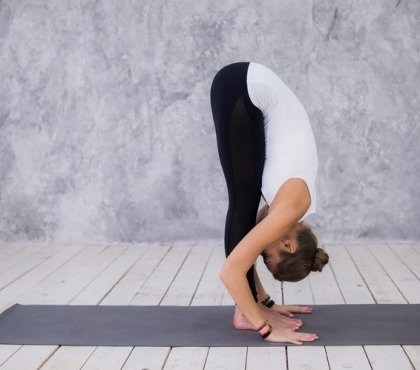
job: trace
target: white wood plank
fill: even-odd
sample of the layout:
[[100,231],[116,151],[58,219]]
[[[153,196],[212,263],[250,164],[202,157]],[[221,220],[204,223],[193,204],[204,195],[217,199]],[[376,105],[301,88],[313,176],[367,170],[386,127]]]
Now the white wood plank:
[[414,366],[415,369],[420,369],[420,345],[404,345],[403,348],[413,366]]
[[410,270],[414,274],[415,274],[418,279],[420,279],[420,253],[416,250],[415,246],[400,244],[402,245],[391,245],[390,247],[394,252],[405,264]]
[[261,257],[258,257],[256,264],[256,268],[261,281],[266,291],[277,304],[282,304],[283,300],[283,296],[281,282],[274,279],[272,274],[266,267]]
[[211,347],[208,354],[206,363],[204,369],[207,370],[243,370],[245,369],[247,348],[243,347]]
[[33,254],[38,249],[44,249],[44,247],[38,247],[32,248],[28,246],[24,247],[18,248],[15,249],[11,247],[7,247],[2,250],[0,250],[2,257],[0,261],[0,271],[4,272],[23,261],[28,257],[26,256]]
[[417,253],[420,255],[420,244],[418,243],[416,244],[411,244],[411,248]]
[[172,348],[165,364],[164,370],[190,370],[203,369],[205,364],[208,352],[208,347],[176,347]]
[[277,304],[282,305],[280,304],[285,304],[284,301],[284,291],[283,282],[274,279],[274,278],[271,274],[271,279],[272,285],[269,292],[268,293]]
[[366,370],[370,370],[371,368],[369,361],[364,350],[362,346],[327,346],[326,349],[329,364],[331,370],[348,369]]
[[314,298],[316,304],[340,304],[344,303],[344,299],[338,286],[335,278],[329,265],[326,265],[321,272],[314,272],[309,275],[309,279],[312,291]]
[[191,303],[192,306],[203,305],[220,305],[222,301],[225,289],[225,288],[219,278],[219,273],[225,259],[223,248],[220,246],[213,247],[213,249],[209,260],[200,282]]
[[311,305],[315,303],[309,280],[310,279],[306,278],[298,282],[284,282],[283,285],[284,304],[289,305]]
[[232,297],[229,292],[228,292],[226,288],[223,292],[222,301],[221,299],[220,305],[225,306],[233,306],[235,303]]
[[66,288],[67,292],[62,298],[62,302],[68,304],[88,285],[93,281],[121,254],[124,249],[119,246],[108,246],[94,257],[94,259],[87,265],[83,266],[76,272],[78,276],[68,282]]
[[97,277],[93,280],[76,296],[68,303],[72,305],[80,305],[99,304],[102,300],[112,288],[133,266],[147,250],[144,246],[133,246],[126,248],[121,248],[121,252],[105,269],[101,271]]
[[259,277],[264,287],[268,289],[271,289],[274,279],[270,271],[266,268],[262,258],[263,257],[259,256],[256,261],[255,264]]
[[328,370],[329,368],[327,358],[324,347],[311,347],[302,345],[298,347],[294,346],[287,347],[288,370]]
[[142,369],[153,370],[161,370],[163,367],[170,350],[170,347],[135,347],[128,358],[122,369],[127,370],[138,370]]
[[80,369],[92,354],[96,347],[86,346],[62,346],[46,361],[42,368],[44,370],[67,370]]
[[130,305],[158,305],[162,299],[174,279],[191,248],[190,246],[177,246],[175,247],[171,247],[169,251],[160,262],[150,276],[136,293],[130,302]]
[[0,345],[0,366],[10,358],[13,354],[19,350],[21,346],[19,345]]
[[367,246],[355,246],[348,247],[347,249],[373,296],[377,303],[408,303],[405,299],[384,270],[370,251]]
[[37,247],[23,249],[20,253],[13,255],[13,257],[20,257],[18,258],[10,258],[7,262],[6,267],[4,261],[2,261],[3,267],[0,267],[0,271],[2,271],[0,278],[0,289],[6,287],[14,281],[20,277],[24,275],[49,258],[53,255],[56,249],[44,247],[43,248]]
[[19,303],[26,304],[66,304],[90,281],[90,275],[98,268],[95,264],[97,255],[101,253],[106,248],[102,246],[90,246],[82,249],[82,251],[76,255],[29,291],[18,298]]
[[[165,265],[165,256],[169,246],[156,247],[166,252],[152,251],[150,246],[142,246],[146,252],[136,263],[134,255],[130,264],[129,252],[112,254],[110,250],[106,253],[99,246],[96,254],[85,250],[93,247],[86,247],[80,252],[81,256],[62,253],[67,246],[50,253],[51,257],[11,284],[19,294],[8,288],[0,291],[0,302],[11,301],[22,295],[28,297],[31,291],[50,294],[60,287],[59,278],[82,271],[86,272],[85,278],[75,279],[71,288],[73,294],[67,295],[73,304],[92,304],[98,302],[97,298],[112,291],[125,282],[131,287],[120,291],[125,304],[149,281],[157,280],[148,289],[158,282],[158,268]],[[407,276],[418,279],[413,270],[419,271],[417,259],[420,250],[418,246],[397,246],[388,247],[374,246],[362,246],[348,247],[347,252],[341,247],[330,254],[333,275],[327,277],[327,281],[334,286],[331,278],[335,279],[347,303],[355,303],[357,289],[353,284],[368,284],[376,299],[393,295],[386,289],[389,283],[400,288]],[[277,360],[270,359],[279,355],[274,351],[285,347],[264,347],[221,351],[215,348],[179,349],[137,347],[128,357],[124,368],[150,368],[161,369],[166,364],[165,368],[188,368],[189,364],[198,368],[231,368],[252,369],[264,358],[264,367],[271,367]],[[218,277],[224,258],[223,247],[217,246],[206,264],[205,259],[209,257],[209,250],[200,258],[200,253],[192,249],[180,268],[174,269],[164,277],[165,289],[159,288],[161,293],[167,290],[162,302],[184,302],[194,294],[194,298],[202,296],[202,302],[213,302],[217,304],[227,301],[224,288]],[[352,368],[370,368],[368,360],[374,362],[373,369],[389,369],[420,368],[419,360],[420,354],[419,346],[383,346],[366,346],[367,358],[362,347],[330,347],[326,348],[331,369]],[[19,369],[28,363],[37,368],[56,350],[55,346],[0,346],[0,362],[7,360],[2,368]],[[314,293],[319,300],[320,282],[313,282],[314,272],[310,278],[298,283],[284,283],[284,295],[286,304],[313,304],[311,284],[315,284]],[[113,360],[102,360],[120,347],[101,347],[86,356],[80,355],[76,362],[85,364],[85,368],[111,364]],[[319,347],[287,347],[301,360],[305,363],[311,357],[305,353]],[[273,291],[280,293],[274,297],[278,301],[282,291],[263,269],[262,279],[270,278],[264,283],[271,296]],[[289,356],[289,369],[299,361]],[[57,359],[54,354],[47,362],[52,367]],[[385,257],[379,255],[381,248],[386,248]],[[199,271],[191,270],[199,260]],[[208,354],[205,366],[203,362],[203,354]],[[120,367],[120,360],[115,358],[116,368]],[[48,271],[43,274],[42,267],[48,266]],[[111,279],[107,274],[111,270],[114,274]],[[351,256],[346,265],[346,253]],[[187,288],[182,290],[183,279]],[[277,368],[283,369],[283,361]],[[93,293],[89,302],[89,291]],[[0,247],[0,261],[3,255]],[[211,297],[204,297],[207,291]],[[325,355],[317,361],[326,359]],[[95,265],[100,260],[100,266]]]
[[347,249],[342,246],[330,246],[325,248],[330,257],[329,264],[338,283],[341,292],[347,304],[366,304],[375,303],[374,299],[349,255]]
[[30,248],[26,245],[1,245],[0,248],[0,256],[2,256],[0,263],[0,268],[5,267],[4,263],[8,264],[7,263],[6,261],[12,256],[16,254],[21,252],[23,249]]
[[373,370],[412,370],[414,369],[409,360],[407,356],[401,346],[393,346],[390,345],[386,346],[365,346],[365,350],[367,354],[368,358]]
[[249,370],[286,370],[287,368],[286,352],[285,347],[248,347],[246,363],[246,369]]
[[420,303],[420,281],[407,267],[388,246],[381,247],[375,246],[370,246],[369,249],[379,262],[402,294],[409,303]]
[[183,265],[162,300],[160,305],[190,305],[191,302],[201,277],[208,262],[212,248],[208,246],[193,246]]
[[149,247],[144,254],[127,272],[118,282],[100,303],[102,305],[120,305],[129,304],[132,299],[153,271],[157,265],[168,251],[170,246],[153,246]]
[[97,347],[93,353],[88,359],[85,363],[82,368],[84,370],[95,370],[99,369],[104,370],[108,370],[121,369],[134,347]]
[[26,370],[37,369],[43,364],[45,360],[55,352],[58,346],[54,346],[24,345],[0,367],[3,370],[11,370],[24,369]]
[[39,265],[34,269],[0,291],[0,310],[2,311],[13,304],[17,302],[18,297],[24,294],[32,289],[44,279],[59,268],[70,259],[72,258],[81,251],[82,247],[67,247],[59,249],[55,248],[55,255]]

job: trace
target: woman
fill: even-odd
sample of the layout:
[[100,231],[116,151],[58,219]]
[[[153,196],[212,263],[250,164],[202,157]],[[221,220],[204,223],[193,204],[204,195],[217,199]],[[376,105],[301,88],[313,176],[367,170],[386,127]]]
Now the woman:
[[[238,329],[256,329],[266,341],[300,343],[318,339],[315,334],[301,333],[294,331],[302,325],[302,321],[291,318],[293,312],[311,312],[310,307],[280,306],[275,304],[266,293],[254,268],[254,264],[258,256],[262,255],[266,266],[278,281],[298,281],[307,276],[310,271],[321,271],[324,264],[328,262],[328,255],[318,247],[315,235],[303,221],[308,215],[315,212],[316,202],[315,184],[317,169],[317,149],[307,113],[298,99],[276,74],[266,67],[256,63],[241,62],[228,65],[217,73],[211,86],[211,104],[216,133],[219,156],[227,184],[229,200],[225,229],[225,250],[227,258],[219,275],[235,302],[234,326]],[[261,195],[267,204],[258,212]]]

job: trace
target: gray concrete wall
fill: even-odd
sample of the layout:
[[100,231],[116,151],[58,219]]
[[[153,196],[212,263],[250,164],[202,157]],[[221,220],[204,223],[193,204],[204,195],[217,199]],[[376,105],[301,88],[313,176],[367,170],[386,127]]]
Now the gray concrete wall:
[[212,78],[219,68],[233,61],[253,60],[270,66],[288,83],[305,105],[311,118],[320,156],[318,214],[310,218],[322,241],[399,240],[420,240],[420,134],[419,130],[420,42],[420,4],[419,0],[311,1],[201,0],[145,1],[112,0],[94,1],[2,0],[0,9],[0,242],[114,243],[222,238],[227,196],[218,158],[209,102],[209,90]]

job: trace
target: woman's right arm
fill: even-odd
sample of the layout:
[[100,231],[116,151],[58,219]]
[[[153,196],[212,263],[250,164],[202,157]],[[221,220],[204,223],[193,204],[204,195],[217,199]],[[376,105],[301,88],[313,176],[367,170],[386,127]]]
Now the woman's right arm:
[[[293,225],[297,222],[309,206],[301,200],[304,198],[300,196],[300,191],[307,191],[306,188],[301,188],[299,184],[294,183],[289,186],[285,186],[283,190],[283,196],[279,202],[278,207],[274,209],[243,238],[229,255],[224,264],[220,273],[220,277],[240,310],[253,325],[256,329],[264,322],[264,318],[260,309],[253,297],[246,278],[246,274],[257,258],[266,247],[272,243],[285,236]],[[300,344],[304,341],[312,341],[316,339],[316,335],[295,332],[290,329],[274,329],[272,333],[266,340],[281,342],[288,342]]]
[[[255,245],[261,245],[258,241],[264,242],[266,240],[271,240],[273,230],[276,230],[270,217],[268,217],[251,230],[232,252],[226,260],[220,273],[220,277],[226,287],[240,310],[253,325],[255,329],[259,328],[264,322],[265,318],[261,309],[255,301],[253,297],[246,278],[246,272],[248,271],[249,265],[258,255],[254,255],[247,247],[249,242]],[[301,344],[305,341],[312,341],[318,339],[315,334],[300,333],[287,328],[281,329],[273,328],[272,332],[266,339],[267,341],[280,342],[287,342],[297,344]]]

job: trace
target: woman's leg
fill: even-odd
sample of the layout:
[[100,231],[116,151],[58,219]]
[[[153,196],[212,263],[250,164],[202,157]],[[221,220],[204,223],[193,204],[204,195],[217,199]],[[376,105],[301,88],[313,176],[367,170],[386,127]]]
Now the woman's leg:
[[[247,233],[255,226],[257,213],[261,195],[261,184],[265,158],[265,144],[263,116],[260,110],[251,103],[247,90],[246,76],[249,63],[235,63],[224,68],[217,74],[213,82],[211,92],[211,104],[216,133],[219,156],[227,184],[229,203],[225,227],[225,251],[227,256]],[[248,272],[247,277],[253,296],[257,301],[257,296],[252,267]]]

